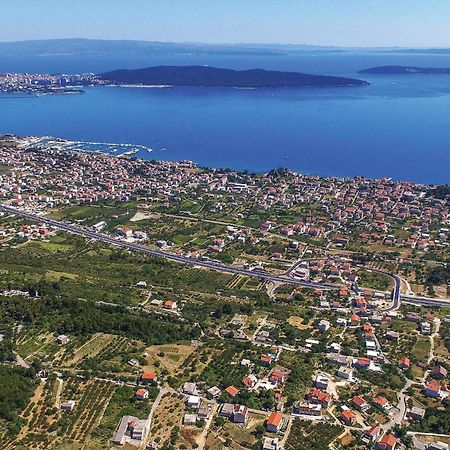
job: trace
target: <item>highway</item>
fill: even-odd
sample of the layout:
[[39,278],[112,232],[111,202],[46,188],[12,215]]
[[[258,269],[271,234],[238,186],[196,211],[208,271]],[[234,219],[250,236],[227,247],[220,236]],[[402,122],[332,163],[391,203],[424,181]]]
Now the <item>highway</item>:
[[395,274],[381,270],[377,269],[369,268],[363,266],[359,266],[366,271],[370,271],[382,274],[392,279],[394,283],[394,287],[391,294],[392,303],[387,310],[389,311],[399,309],[401,302],[401,281],[399,277]]
[[[150,249],[140,244],[130,243],[103,233],[100,233],[65,222],[55,220],[48,218],[4,204],[0,204],[0,210],[51,226],[71,233],[79,235],[102,242],[142,253],[150,256],[162,258],[184,264],[188,264],[193,266],[202,267],[220,272],[235,274],[262,279],[273,282],[297,285],[308,288],[315,289],[333,290],[341,288],[340,286],[324,283],[320,283],[295,279],[286,274],[280,275],[272,274],[263,270],[250,270],[238,267],[228,265],[218,262],[206,260],[201,260],[162,251]],[[402,302],[433,307],[450,307],[450,299],[439,299],[407,295],[401,294],[401,280],[397,275],[393,273],[371,268],[370,270],[389,276],[394,282],[394,287],[392,293],[392,303],[388,310],[395,310],[399,308]]]
[[122,240],[103,233],[100,233],[65,222],[53,220],[30,212],[15,208],[5,204],[0,204],[0,209],[7,213],[17,215],[33,221],[37,221],[56,228],[102,242],[142,253],[150,256],[162,258],[184,264],[188,264],[193,266],[202,267],[224,273],[238,274],[250,277],[253,277],[269,281],[297,285],[313,289],[339,289],[339,286],[323,283],[318,283],[307,281],[297,280],[285,275],[277,275],[261,270],[250,270],[228,265],[218,262],[201,260],[166,252],[159,250],[153,250],[139,244],[131,243]]
[[392,279],[394,283],[394,287],[392,291],[392,303],[388,309],[388,311],[397,310],[400,306],[402,302],[412,304],[424,306],[437,307],[450,307],[450,299],[440,299],[432,298],[410,295],[406,295],[401,293],[401,280],[399,276],[391,272],[387,272],[382,270],[370,268],[369,270],[386,275]]
[[407,295],[401,295],[401,300],[403,303],[407,303],[424,306],[437,307],[445,307],[450,308],[450,299],[439,299]]

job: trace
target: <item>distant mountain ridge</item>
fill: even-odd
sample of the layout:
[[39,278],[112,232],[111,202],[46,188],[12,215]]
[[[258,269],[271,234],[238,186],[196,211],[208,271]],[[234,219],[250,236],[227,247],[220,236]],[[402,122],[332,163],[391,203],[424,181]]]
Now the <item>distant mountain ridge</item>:
[[101,56],[116,55],[140,56],[185,54],[208,55],[280,55],[284,52],[275,48],[266,48],[258,46],[209,44],[160,42],[154,41],[120,40],[100,40],[76,38],[78,39],[64,39],[42,40],[7,42],[0,42],[0,56],[46,56],[79,55]]
[[349,78],[319,75],[313,75],[295,72],[270,71],[261,69],[255,69],[241,71],[204,66],[158,66],[132,70],[116,70],[101,74],[101,78],[116,84],[159,85],[208,87],[230,87],[253,88],[282,87],[310,87],[365,86],[369,84],[365,81]]
[[450,74],[450,68],[436,68],[426,67],[404,66],[380,66],[362,70],[357,73],[364,74]]
[[365,48],[361,47],[347,47],[298,44],[252,43],[217,44],[190,42],[168,42],[133,40],[120,40],[72,38],[64,39],[32,40],[24,41],[0,42],[0,56],[13,56],[17,57],[36,56],[51,56],[84,55],[98,56],[119,55],[137,56],[190,54],[195,55],[233,55],[272,56],[315,51],[332,52],[360,51],[365,52],[435,54],[450,54],[450,49],[441,48],[433,49],[421,49],[382,47]]

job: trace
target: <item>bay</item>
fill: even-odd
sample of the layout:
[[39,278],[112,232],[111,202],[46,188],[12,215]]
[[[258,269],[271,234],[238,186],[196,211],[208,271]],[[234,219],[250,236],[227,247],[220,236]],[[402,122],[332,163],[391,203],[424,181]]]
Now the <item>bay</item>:
[[413,65],[450,67],[450,56],[434,55],[396,55],[356,53],[318,53],[263,57],[198,57],[193,58],[165,57],[152,62],[128,60],[119,65],[119,61],[62,60],[55,57],[45,62],[0,59],[0,71],[14,70],[54,72],[100,71],[120,67],[183,63],[195,64],[206,63],[220,67],[246,68],[251,67],[344,75],[372,81],[370,86],[358,88],[276,89],[255,89],[168,88],[162,89],[106,87],[87,88],[81,95],[50,95],[35,97],[12,94],[0,96],[0,133],[16,133],[22,135],[50,135],[73,140],[143,144],[153,149],[152,153],[142,152],[135,156],[150,159],[175,160],[189,159],[207,167],[221,167],[262,172],[279,167],[288,167],[305,173],[329,176],[344,176],[391,177],[395,179],[437,184],[450,183],[450,76],[441,75],[377,76],[357,75],[357,70],[377,65],[400,63]]

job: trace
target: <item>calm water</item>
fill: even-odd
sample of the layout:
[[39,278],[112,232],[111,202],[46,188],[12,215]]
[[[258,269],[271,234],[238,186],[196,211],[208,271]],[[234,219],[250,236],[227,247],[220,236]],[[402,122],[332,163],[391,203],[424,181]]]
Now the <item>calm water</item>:
[[[191,159],[205,166],[226,167],[263,171],[282,166],[320,175],[390,177],[428,183],[450,183],[450,76],[412,76],[359,77],[373,82],[372,86],[361,88],[289,89],[255,90],[184,88],[157,89],[104,87],[87,89],[83,95],[27,97],[5,95],[0,97],[0,132],[11,132],[27,135],[52,135],[69,139],[143,144],[153,148],[153,153],[137,155],[146,158],[178,160]],[[209,56],[207,63],[221,67],[260,67],[355,76],[355,70],[382,64],[409,64],[450,67],[450,57],[440,57],[409,55],[320,54],[252,58],[232,57],[218,61]],[[100,71],[121,65],[116,61],[62,61],[54,58],[46,63],[41,61],[30,63],[25,67],[23,61],[0,60],[0,70],[34,71],[48,67],[48,71]],[[128,61],[121,66],[141,66],[156,64],[205,64],[205,59],[169,60],[163,61]]]

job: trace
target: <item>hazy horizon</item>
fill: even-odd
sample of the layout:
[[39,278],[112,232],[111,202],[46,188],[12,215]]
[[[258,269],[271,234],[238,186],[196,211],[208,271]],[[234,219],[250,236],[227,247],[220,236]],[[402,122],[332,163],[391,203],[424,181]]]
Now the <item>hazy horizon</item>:
[[111,40],[132,40],[156,42],[226,44],[249,45],[259,43],[266,44],[375,48],[379,47],[426,48],[450,47],[450,28],[447,21],[450,16],[450,3],[439,0],[399,0],[395,2],[380,2],[376,0],[317,0],[313,2],[306,0],[284,0],[281,5],[270,0],[228,0],[224,1],[196,0],[153,0],[145,2],[138,0],[129,0],[125,3],[120,0],[73,1],[67,0],[3,0],[0,22],[0,42],[76,38]]
[[442,49],[446,49],[450,48],[450,43],[446,46],[398,46],[394,45],[388,46],[360,46],[328,45],[311,44],[307,42],[303,43],[283,42],[265,42],[261,41],[247,42],[221,42],[195,41],[186,40],[174,41],[142,39],[112,38],[94,38],[76,36],[72,37],[57,37],[45,39],[30,39],[8,40],[0,40],[0,44],[8,44],[34,42],[67,41],[94,41],[117,42],[125,42],[165,44],[184,45],[226,46],[249,46],[272,47],[276,46],[285,47],[295,47],[318,48],[330,49],[334,48],[339,49],[366,50],[401,49],[423,50]]

